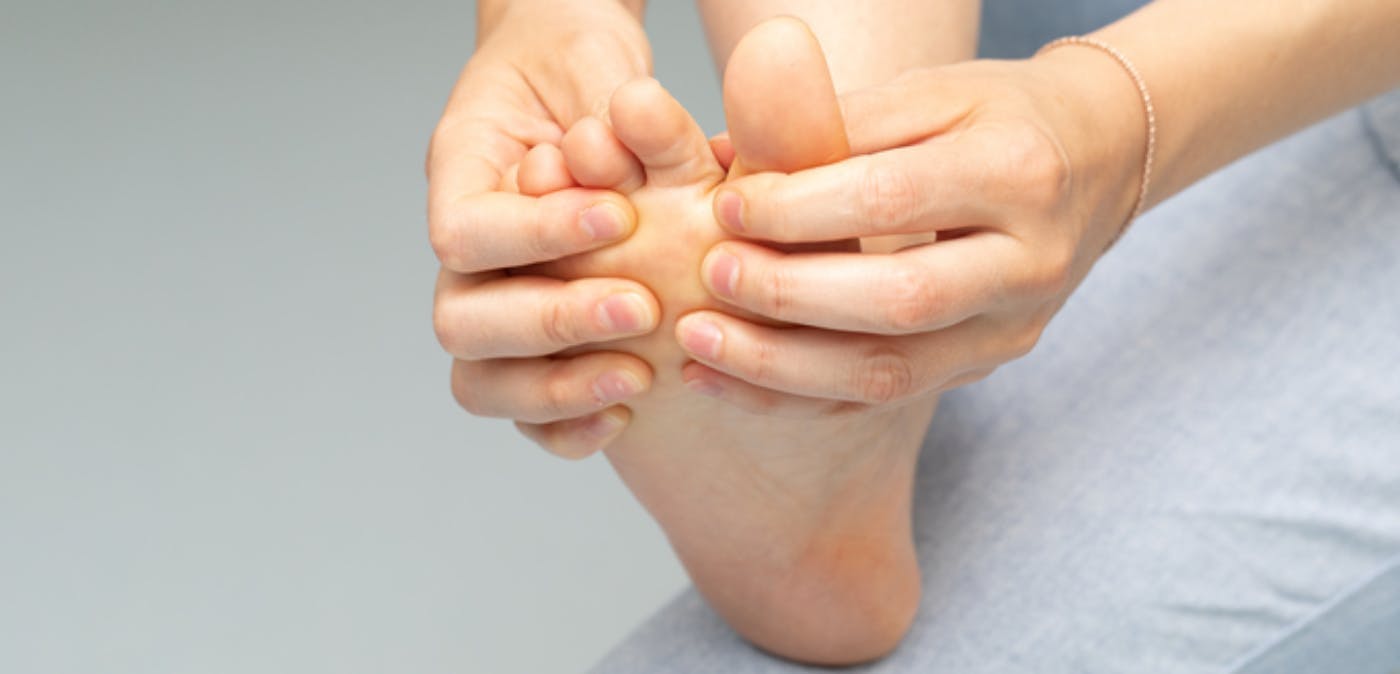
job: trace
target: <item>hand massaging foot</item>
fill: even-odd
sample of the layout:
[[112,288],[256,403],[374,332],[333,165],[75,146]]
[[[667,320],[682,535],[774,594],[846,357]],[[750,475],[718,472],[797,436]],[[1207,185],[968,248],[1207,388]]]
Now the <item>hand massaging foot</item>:
[[[566,182],[617,189],[631,198],[640,220],[629,240],[605,249],[530,268],[529,272],[564,278],[596,276],[633,278],[651,288],[662,304],[661,328],[648,336],[591,347],[635,353],[653,365],[655,376],[651,392],[628,403],[633,412],[630,428],[604,452],[641,503],[656,517],[700,591],[738,632],[761,647],[781,655],[810,662],[845,663],[878,657],[898,643],[918,603],[919,581],[909,522],[911,488],[918,448],[937,401],[932,397],[895,409],[853,411],[820,419],[791,419],[757,416],[687,389],[680,375],[688,359],[675,340],[676,319],[701,307],[746,315],[710,297],[700,282],[700,262],[711,245],[730,237],[715,223],[711,198],[727,176],[695,121],[655,80],[638,80],[619,88],[610,105],[611,129],[598,120],[583,121],[566,135],[561,147],[530,152],[518,175],[520,190],[539,194]],[[736,157],[733,172],[790,171],[840,160],[850,153],[839,106],[819,45],[803,23],[783,17],[760,24],[737,45],[725,76],[725,110]],[[851,251],[856,241],[822,245]]]

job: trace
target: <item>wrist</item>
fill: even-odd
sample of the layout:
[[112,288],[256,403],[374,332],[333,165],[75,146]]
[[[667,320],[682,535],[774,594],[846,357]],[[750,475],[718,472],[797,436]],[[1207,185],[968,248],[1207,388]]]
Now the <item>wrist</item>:
[[1146,175],[1147,164],[1148,124],[1143,95],[1131,73],[1108,52],[1088,45],[1067,44],[1039,53],[1030,62],[1050,88],[1048,106],[1059,138],[1070,162],[1072,187],[1084,212],[1090,216],[1091,231],[1086,234],[1100,240],[1105,247],[1127,226],[1135,211]]

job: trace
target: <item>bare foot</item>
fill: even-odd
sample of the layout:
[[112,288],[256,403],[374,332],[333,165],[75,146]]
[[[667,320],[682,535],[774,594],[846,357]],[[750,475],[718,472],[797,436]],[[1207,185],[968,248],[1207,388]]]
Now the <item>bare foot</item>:
[[[921,590],[909,522],[912,482],[918,449],[937,401],[933,397],[901,408],[873,410],[836,404],[828,418],[803,420],[755,416],[687,388],[681,372],[689,360],[677,343],[674,328],[678,317],[700,308],[742,313],[711,298],[700,282],[700,262],[708,248],[727,237],[714,220],[711,197],[726,176],[702,132],[684,109],[653,80],[639,80],[618,89],[611,102],[611,130],[600,122],[583,122],[566,135],[562,148],[538,148],[522,164],[518,178],[523,192],[545,191],[573,182],[627,193],[640,215],[636,233],[623,244],[529,270],[563,278],[598,276],[633,278],[651,288],[662,303],[662,327],[651,335],[597,347],[636,353],[654,366],[655,377],[650,394],[631,402],[632,425],[605,453],[625,482],[660,523],[700,591],[739,633],[759,646],[790,659],[840,665],[879,657],[895,646],[912,620]],[[774,19],[755,28],[736,48],[726,75],[725,107],[739,171],[794,170],[844,158],[849,151],[830,77],[814,36],[796,19]],[[855,242],[838,242],[825,247],[851,248]]]

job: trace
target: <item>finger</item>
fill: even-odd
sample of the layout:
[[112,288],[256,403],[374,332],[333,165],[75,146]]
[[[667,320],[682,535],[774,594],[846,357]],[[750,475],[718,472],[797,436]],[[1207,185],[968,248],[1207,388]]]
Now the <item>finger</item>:
[[891,335],[927,332],[959,323],[973,316],[993,311],[1022,298],[1021,292],[1031,292],[1037,267],[1027,260],[1025,250],[1015,238],[999,234],[983,233],[911,248],[891,254],[841,253],[782,254],[755,244],[734,241],[717,244],[702,261],[702,281],[715,297],[753,312],[780,321],[835,330]]
[[685,109],[654,78],[635,79],[623,85],[614,92],[610,106],[610,115],[614,132],[642,165],[648,184],[659,186],[689,185],[704,182],[717,182],[724,177],[703,132]]
[[434,329],[444,349],[456,357],[470,360],[538,356],[554,353],[572,346],[646,334],[655,329],[661,313],[656,298],[643,286],[631,280],[591,278],[567,281],[535,276],[498,277],[486,280],[444,271],[439,277],[434,304]]
[[452,393],[460,406],[478,416],[509,418],[529,423],[546,423],[589,415],[648,391],[652,381],[651,368],[635,356],[619,353],[599,352],[564,358],[491,359],[480,361],[454,360],[451,379]]
[[434,252],[445,267],[465,273],[516,266],[558,258],[608,245],[629,235],[635,225],[635,213],[627,200],[617,193],[572,189],[555,192],[539,198],[501,191],[519,181],[512,172],[526,154],[526,143],[486,123],[471,122],[444,124],[435,134],[429,155],[429,236]]
[[486,192],[445,205],[430,207],[430,238],[435,254],[445,267],[463,273],[520,266],[556,259],[601,247],[628,237],[635,227],[636,215],[629,201],[617,193],[580,189],[567,189],[536,197],[500,192]]
[[517,180],[519,192],[529,196],[541,196],[554,192],[577,186],[565,163],[563,155],[559,147],[551,144],[541,144],[530,149],[524,156],[519,165]]
[[982,164],[979,156],[949,137],[939,137],[914,146],[901,147],[789,174],[766,172],[740,178],[718,190],[714,202],[715,216],[722,226],[742,236],[780,242],[841,240],[848,238],[917,233],[996,222],[1004,202],[985,198],[989,192],[999,197],[1004,189],[987,186],[987,181],[1004,178]]
[[433,133],[425,162],[425,171],[428,178],[430,222],[434,212],[447,208],[461,200],[497,189],[507,178],[508,171],[519,163],[529,148],[544,143],[558,143],[563,131],[552,123],[525,115],[502,116],[485,109],[490,103],[487,97],[478,95],[456,110],[451,106]]
[[772,417],[806,419],[828,418],[869,409],[868,405],[844,401],[805,397],[758,386],[729,375],[697,362],[691,362],[682,369],[683,382],[693,392],[721,400],[752,414]]
[[562,458],[573,460],[580,460],[606,448],[619,437],[630,423],[631,413],[626,407],[616,406],[585,417],[544,424],[515,423],[521,433],[552,453]]
[[645,184],[645,176],[641,164],[623,144],[603,121],[593,118],[585,118],[573,126],[565,135],[561,144],[568,170],[580,184],[586,187],[608,189],[628,194]]
[[675,335],[686,352],[694,359],[717,370],[754,385],[803,396],[876,405],[902,400],[925,393],[968,371],[993,366],[1003,354],[1004,340],[996,333],[994,322],[972,320],[933,334],[898,337],[869,336],[806,328],[777,328],[761,326],[713,311],[698,311],[679,320]]

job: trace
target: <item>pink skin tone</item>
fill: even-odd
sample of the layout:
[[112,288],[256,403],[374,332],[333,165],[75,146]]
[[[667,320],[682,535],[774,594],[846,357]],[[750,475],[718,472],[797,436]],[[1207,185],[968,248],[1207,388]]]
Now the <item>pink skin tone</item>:
[[[651,390],[627,401],[632,423],[604,451],[629,487],[662,525],[701,592],[742,635],[764,648],[793,659],[833,664],[877,658],[896,644],[912,618],[920,593],[908,519],[911,483],[918,446],[937,400],[930,397],[907,405],[873,408],[864,401],[832,401],[822,418],[779,418],[752,414],[714,395],[688,354],[724,348],[677,327],[692,312],[724,308],[701,283],[701,258],[715,243],[732,238],[716,224],[712,198],[727,176],[714,148],[728,154],[724,141],[712,146],[683,108],[653,80],[637,80],[615,91],[610,109],[611,126],[585,119],[568,131],[559,146],[537,145],[522,161],[513,187],[533,196],[580,185],[614,190],[628,198],[638,214],[638,228],[627,241],[604,249],[522,269],[520,273],[561,278],[618,277],[641,282],[659,298],[660,327],[652,334],[566,351],[571,356],[596,349],[634,354],[652,364]],[[743,85],[725,86],[737,170],[756,171],[773,166],[794,167],[844,156],[846,143],[835,96],[815,41],[801,24],[786,18],[759,27],[751,37],[760,47],[780,43],[785,49],[740,47],[732,59],[750,75]],[[813,57],[794,67],[817,71],[807,79],[826,84],[811,96],[812,105],[780,117],[758,112],[776,105],[769,81],[791,76],[779,66],[759,60],[774,52]],[[784,327],[751,314],[747,318],[778,330]],[[848,251],[856,242],[836,243],[825,248]]]

